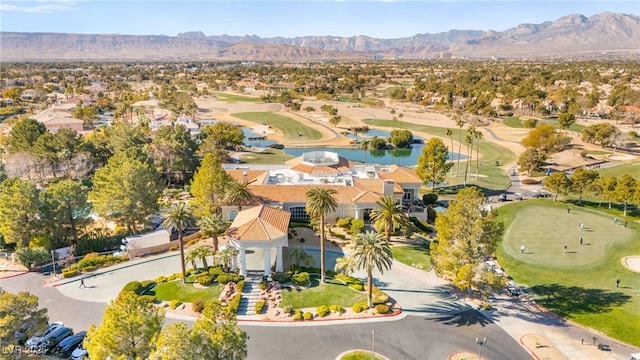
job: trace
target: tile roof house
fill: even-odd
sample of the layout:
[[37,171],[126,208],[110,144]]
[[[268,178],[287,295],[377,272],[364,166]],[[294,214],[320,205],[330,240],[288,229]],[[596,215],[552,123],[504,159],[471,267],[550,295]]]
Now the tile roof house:
[[67,109],[51,107],[32,117],[32,118],[44,124],[49,131],[54,133],[63,128],[72,129],[79,133],[83,133],[83,121],[72,117]]
[[[289,211],[293,220],[301,220],[309,218],[305,208],[307,202],[306,193],[316,187],[326,187],[336,191],[335,197],[338,205],[335,212],[328,214],[327,218],[330,222],[338,218],[351,217],[368,221],[370,211],[378,207],[376,202],[386,196],[393,196],[399,200],[410,201],[417,199],[422,182],[412,169],[396,165],[360,165],[339,156],[335,153],[326,151],[314,151],[291,160],[284,166],[271,166],[267,168],[258,166],[238,168],[229,167],[226,171],[234,180],[249,183],[249,189],[255,196],[252,203],[247,206],[267,205]],[[239,215],[235,206],[227,205],[222,207],[222,214],[225,219],[233,220]]]

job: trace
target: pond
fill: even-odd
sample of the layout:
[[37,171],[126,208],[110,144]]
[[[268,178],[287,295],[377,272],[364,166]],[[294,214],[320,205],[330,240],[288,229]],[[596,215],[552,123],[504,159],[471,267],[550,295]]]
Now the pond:
[[[365,151],[357,148],[318,147],[290,148],[285,148],[284,151],[293,156],[300,156],[302,153],[314,151],[328,151],[337,153],[339,156],[353,161],[366,162],[374,164],[385,165],[395,164],[409,167],[418,165],[418,159],[422,154],[422,150],[425,144],[413,144],[411,148],[407,149],[373,150],[369,150]],[[457,160],[455,153],[449,152],[449,159]],[[459,158],[464,159],[467,157],[463,155]]]

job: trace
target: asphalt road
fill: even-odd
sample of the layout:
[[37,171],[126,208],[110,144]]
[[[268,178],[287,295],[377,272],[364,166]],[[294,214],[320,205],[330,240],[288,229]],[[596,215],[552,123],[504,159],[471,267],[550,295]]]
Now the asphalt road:
[[[373,349],[392,360],[411,359],[447,359],[449,355],[461,351],[479,352],[476,338],[488,338],[483,350],[483,357],[487,359],[531,359],[530,355],[504,331],[477,311],[453,307],[443,312],[443,298],[431,297],[439,302],[433,313],[429,314],[421,298],[427,295],[409,290],[416,299],[416,309],[406,308],[406,315],[374,322],[367,321],[357,322],[310,324],[291,326],[261,323],[257,325],[241,322],[240,327],[248,333],[248,360],[288,359],[333,360],[342,352],[352,349]],[[88,329],[89,324],[100,324],[106,306],[106,302],[86,301],[64,295],[77,287],[76,283],[66,284],[67,289],[43,286],[45,275],[29,273],[17,277],[0,280],[0,285],[4,290],[15,292],[26,290],[38,296],[41,306],[48,308],[50,321],[62,321],[77,332]],[[134,269],[140,274],[148,273],[142,264],[122,271],[123,275]],[[158,267],[160,261],[147,263],[146,267]],[[389,283],[384,286],[400,288],[399,284]],[[87,282],[90,291],[93,282],[90,278]],[[393,276],[388,276],[385,281],[395,280]],[[106,278],[98,284],[105,287]],[[178,321],[167,317],[167,323]],[[111,277],[115,284],[118,274]],[[86,290],[82,289],[77,292],[81,294]]]

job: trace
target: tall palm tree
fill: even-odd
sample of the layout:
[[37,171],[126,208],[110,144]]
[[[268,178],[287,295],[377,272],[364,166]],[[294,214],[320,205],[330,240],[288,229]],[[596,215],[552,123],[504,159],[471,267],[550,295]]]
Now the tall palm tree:
[[476,180],[478,180],[479,166],[479,149],[480,141],[483,137],[483,133],[478,130],[473,131],[473,136],[476,141]]
[[320,244],[321,279],[323,283],[326,281],[325,274],[325,216],[337,208],[337,202],[334,196],[338,192],[334,189],[317,187],[310,190],[306,193],[307,202],[306,207],[306,212],[313,218],[317,219],[319,222]]
[[191,209],[185,202],[178,202],[164,211],[165,218],[162,223],[162,227],[171,233],[174,229],[178,231],[178,236],[180,256],[182,275],[182,282],[184,285],[186,277],[185,262],[183,242],[183,234],[185,229],[194,225],[196,221]]
[[389,241],[392,232],[395,227],[407,226],[408,222],[399,201],[392,196],[387,196],[376,202],[378,208],[371,211],[371,218],[374,222],[377,229],[379,230],[384,229],[386,239]]
[[248,187],[249,183],[247,182],[241,182],[233,181],[229,186],[226,192],[224,199],[227,203],[237,205],[238,212],[242,210],[242,205],[247,203],[254,198],[254,195]]
[[198,226],[200,226],[201,232],[203,236],[211,236],[213,241],[214,252],[217,252],[219,248],[218,234],[222,233],[227,230],[229,226],[228,222],[222,219],[221,215],[217,214],[210,214],[201,218],[198,222]]
[[354,265],[353,258],[350,256],[344,256],[336,259],[336,262],[334,268],[335,271],[346,275],[350,275],[355,269],[354,270]]
[[468,148],[468,156],[467,160],[465,164],[464,183],[464,186],[466,186],[468,171],[470,167],[470,161],[472,156],[473,150],[473,137],[472,135],[475,130],[471,128],[468,133],[465,137],[465,143],[467,144]]
[[385,237],[378,233],[373,232],[360,233],[356,238],[354,247],[350,255],[352,259],[354,269],[359,270],[364,269],[367,274],[367,284],[368,306],[373,308],[372,299],[372,272],[375,268],[382,274],[384,270],[388,270],[392,267],[393,259],[390,243]]
[[360,146],[364,153],[365,167],[367,164],[367,153],[369,148],[370,142],[370,140],[362,140]]
[[[453,130],[448,128],[447,127],[446,134],[450,139],[451,146],[450,151],[453,151],[453,145],[454,147],[452,136],[453,134]],[[457,154],[458,158],[460,156],[459,153]],[[452,157],[452,164],[453,162],[453,155]],[[453,165],[452,166],[453,168]]]
[[461,117],[456,117],[455,120],[456,124],[459,128],[459,146],[457,160],[456,173],[456,177],[458,176],[459,168],[460,162],[459,164],[461,151],[462,137],[462,129],[464,126],[464,122]]

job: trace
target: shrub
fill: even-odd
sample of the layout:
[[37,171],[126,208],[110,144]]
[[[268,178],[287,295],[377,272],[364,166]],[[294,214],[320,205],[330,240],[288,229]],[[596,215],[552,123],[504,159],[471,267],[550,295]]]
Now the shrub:
[[527,185],[531,185],[538,184],[539,182],[538,180],[526,178],[528,179],[522,179],[521,183]]
[[353,219],[353,218],[348,217],[346,218],[341,218],[336,221],[336,226],[337,226],[344,229],[348,229],[350,226]]
[[76,276],[80,273],[79,272],[78,270],[68,269],[63,269],[62,272],[63,277],[65,278],[74,277],[72,276]]
[[202,274],[204,275],[199,275],[196,279],[197,283],[203,286],[207,286],[211,285],[214,281],[214,277],[208,274]]
[[348,286],[353,289],[357,291],[364,291],[364,285],[361,283],[356,283],[352,284],[349,284]]
[[330,310],[335,312],[339,314],[341,314],[345,312],[344,308],[340,305],[336,304],[332,305],[330,305],[329,308]]
[[304,320],[312,320],[313,318],[313,313],[309,312],[305,312],[303,316]]
[[144,288],[140,282],[136,281],[132,281],[132,282],[127,283],[123,288],[120,293],[122,293],[128,291],[133,292],[138,295],[140,295],[144,290]]
[[182,304],[182,302],[176,299],[176,300],[171,301],[170,305],[168,306],[172,309],[175,309]]
[[168,281],[168,278],[165,276],[161,276],[157,278],[154,281],[157,283],[163,283]]
[[382,150],[386,149],[386,139],[382,138],[375,138],[371,140],[369,144],[369,148],[372,150]]
[[200,299],[195,299],[192,301],[191,308],[192,306],[192,311],[199,313],[204,309],[204,301]]
[[271,275],[272,280],[276,281],[282,284],[287,283],[290,281],[291,281],[291,277],[288,274],[284,273],[272,273],[272,277]]
[[217,278],[218,283],[223,284],[223,285],[232,282],[238,283],[238,282],[243,280],[245,276],[225,273],[220,275]]
[[208,271],[210,275],[211,275],[215,278],[216,278],[220,275],[225,274],[224,269],[223,271],[222,265],[216,265],[218,266],[209,267]]
[[16,255],[19,262],[30,270],[34,267],[32,265],[38,266],[46,263],[51,261],[51,253],[44,248],[39,247],[35,248],[23,247],[16,250]]
[[262,311],[265,304],[265,302],[264,300],[260,300],[256,302],[255,306],[255,310],[256,314],[260,314]]
[[332,277],[333,279],[338,273],[336,271],[329,269],[330,270],[326,270],[325,273],[328,277]]
[[351,222],[350,233],[352,236],[356,236],[358,234],[362,233],[363,230],[365,226],[365,224],[364,220],[360,219],[355,219]]
[[343,282],[347,285],[358,284],[363,285],[362,281],[354,277],[342,274],[338,274],[334,277],[337,279]]
[[260,289],[262,290],[266,290],[267,285],[267,281],[266,277],[263,277],[261,280],[260,285]]
[[292,314],[294,309],[293,308],[291,305],[285,305],[283,308],[283,312],[286,314]]
[[352,306],[352,310],[356,313],[359,313],[368,309],[368,304],[365,302],[360,302],[362,303],[357,303]]
[[389,311],[390,310],[388,305],[384,304],[379,304],[375,306],[376,312],[379,314],[387,314]]
[[178,250],[178,247],[176,246],[171,246],[169,249],[169,251],[174,251]]
[[229,303],[229,304],[227,307],[230,312],[234,314],[237,314],[240,303],[242,296],[242,294],[241,293],[237,293]]
[[154,303],[156,301],[156,297],[153,295],[141,295],[140,298],[149,302],[150,303]]
[[303,320],[303,315],[301,311],[302,310],[296,310],[293,317],[293,320],[300,321],[298,320]]
[[438,199],[438,195],[434,193],[423,194],[422,200],[425,205],[431,205],[436,203]]
[[329,307],[322,305],[324,306],[319,306],[316,310],[317,313],[319,317],[323,317],[330,313],[331,311],[329,308]]
[[308,285],[310,281],[310,277],[309,273],[305,272],[301,272],[292,276],[292,282],[296,285],[300,286],[304,286]]
[[237,290],[241,293],[243,291],[245,283],[245,280],[242,280],[238,282],[237,281],[236,286]]
[[374,305],[379,304],[384,304],[388,302],[390,298],[389,295],[380,289],[374,286],[372,292],[372,302]]

